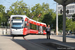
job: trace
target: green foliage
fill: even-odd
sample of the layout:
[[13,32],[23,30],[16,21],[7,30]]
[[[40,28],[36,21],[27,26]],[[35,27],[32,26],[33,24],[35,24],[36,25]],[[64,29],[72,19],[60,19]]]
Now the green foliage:
[[6,12],[5,11],[5,6],[1,5],[0,6],[0,13]]
[[71,27],[72,31],[75,31],[75,20],[73,23],[72,21]]
[[[32,19],[37,21],[38,19],[39,22],[43,22],[47,24],[47,25],[51,25],[51,29],[52,27],[55,31],[56,27],[56,14],[53,9],[51,9],[49,8],[49,4],[48,3],[44,4],[46,3],[42,3],[42,5],[40,4],[39,3],[32,7],[31,6],[31,10],[30,7],[27,7],[27,4],[22,1],[24,0],[22,0],[18,2],[17,1],[11,5],[9,9],[11,10],[7,10],[7,13],[5,13],[5,6],[1,5],[0,6],[0,25],[1,23],[1,22],[5,22],[7,26],[7,20],[10,15],[27,15],[29,18],[34,18]],[[71,19],[67,19],[66,17],[66,30],[70,30],[75,31],[75,14],[72,15],[73,18]],[[59,28],[58,26],[59,30],[62,30],[63,24],[63,15],[58,15],[58,24]],[[32,28],[34,29],[37,27],[33,25],[32,24]],[[34,17],[32,17],[32,16],[33,16]]]
[[5,6],[1,5],[0,6],[0,25],[2,21],[3,22],[7,22],[6,19],[5,14],[6,16],[5,11]]
[[3,14],[2,18],[0,18],[1,19],[0,24],[3,23],[5,23],[5,26],[7,26],[8,19],[9,15],[6,13],[1,13]]
[[43,17],[45,18],[41,21],[43,22],[47,24],[47,25],[52,23],[52,19],[51,15],[47,14]]
[[67,30],[70,31],[68,30],[75,31],[75,21],[72,21],[72,19],[67,19],[66,22],[66,30]]
[[56,15],[52,22],[53,26],[53,29],[56,29]]
[[58,24],[59,30],[63,29],[63,15],[58,15]]
[[[31,15],[30,19],[33,15],[34,17],[33,18],[34,20],[38,20],[38,21],[46,23],[48,25],[49,23],[52,27],[52,24],[54,29],[55,27],[55,22],[56,24],[55,19],[56,15],[53,9],[49,9],[49,4],[47,3],[45,4],[44,2],[41,6],[39,3],[37,4],[31,8],[31,13],[30,17]],[[40,16],[38,15],[41,14]]]
[[72,17],[72,21],[75,21],[75,14],[73,14]]
[[[28,8],[26,3],[22,2],[24,1],[22,0],[18,2],[17,1],[10,6],[10,10],[7,11],[7,13],[0,13],[0,19],[3,18],[2,21],[3,22],[7,22],[7,20],[8,16],[13,15],[18,15],[16,14],[22,15],[26,15],[31,18],[33,15],[33,20],[37,20],[35,21],[39,20],[38,21],[46,23],[48,25],[49,24],[54,27],[51,27],[55,29],[56,27],[56,14],[53,9],[51,9],[49,8],[49,4],[48,3],[44,4],[46,3],[42,3],[42,5],[40,4],[39,3],[32,7],[30,8],[32,9]],[[59,17],[60,18],[59,21],[60,24],[59,25],[60,30],[62,26],[62,20],[61,19],[63,18]],[[4,12],[5,7],[2,11]],[[31,10],[31,13],[30,11]],[[33,25],[33,27],[34,27],[34,26]]]
[[66,30],[71,30],[72,19],[71,21],[71,19],[67,19],[66,22]]
[[[31,13],[34,15],[34,18],[32,19],[37,20],[35,18],[38,18],[39,20],[41,22],[43,19],[45,14],[49,13],[49,4],[46,3],[46,4],[44,3],[41,5],[39,3],[34,6],[31,8]],[[41,15],[40,14],[41,14]],[[32,15],[31,15],[32,16]],[[39,15],[40,15],[40,16]]]
[[36,29],[36,25],[32,24],[31,25],[31,29],[37,30]]
[[[56,22],[55,22],[55,16],[57,15],[55,13],[53,9],[49,9],[49,4],[47,3],[45,4],[44,2],[41,6],[39,3],[32,7],[31,7],[31,12],[30,12],[30,8],[27,7],[27,4],[23,2],[23,0],[20,1],[18,2],[17,1],[10,6],[10,8],[9,8],[10,10],[7,10],[7,13],[4,12],[5,11],[5,8],[3,8],[3,10],[2,10],[4,13],[0,13],[0,19],[2,19],[1,21],[3,22],[7,22],[7,19],[10,15],[17,15],[18,13],[19,15],[27,15],[28,17],[30,17],[30,18],[33,16],[33,20],[36,20],[37,21],[37,20],[41,22],[44,22],[48,24],[50,24],[50,25],[53,24],[53,28]],[[47,19],[45,19],[46,17]],[[4,6],[3,6],[4,7]],[[1,8],[2,9],[2,8]],[[3,18],[3,19],[2,18]],[[44,19],[45,19],[45,20]]]
[[2,5],[0,5],[0,17],[2,20],[3,14],[5,11],[5,7]]
[[[67,31],[72,30],[70,31],[75,31],[75,21],[71,21],[73,20],[71,19],[66,18],[66,29]],[[63,26],[63,15],[59,15],[58,18],[58,26],[59,30],[62,30]]]
[[17,1],[10,6],[10,10],[8,14],[11,15],[19,15],[17,14],[22,15],[27,15],[28,16],[30,12],[28,6],[27,8],[27,4],[22,1],[24,0],[22,0],[18,2]]
[[55,20],[57,19],[55,19],[56,15],[54,12],[50,12],[50,13],[44,15],[44,17],[42,21],[43,22],[47,24],[47,25],[51,25],[51,28],[54,28],[55,30],[56,22]]

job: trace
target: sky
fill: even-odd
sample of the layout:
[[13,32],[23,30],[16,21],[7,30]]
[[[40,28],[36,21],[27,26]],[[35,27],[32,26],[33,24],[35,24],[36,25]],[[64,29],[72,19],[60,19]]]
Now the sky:
[[[23,0],[23,3],[24,1],[27,5],[31,7],[36,6],[34,5],[38,3],[42,4],[44,1],[44,3],[48,3],[50,8],[50,9],[54,9],[56,12],[56,2],[53,0]],[[1,0],[0,3],[1,4],[7,8],[4,10],[9,10],[9,8],[13,3],[17,1],[22,1],[20,0]]]

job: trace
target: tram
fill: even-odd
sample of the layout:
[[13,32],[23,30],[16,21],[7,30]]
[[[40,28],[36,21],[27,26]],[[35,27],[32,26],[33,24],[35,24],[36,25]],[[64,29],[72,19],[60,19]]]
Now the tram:
[[16,36],[16,35],[20,36],[24,36],[28,34],[46,34],[45,28],[46,30],[46,24],[44,23],[39,22],[29,18],[25,15],[11,15],[10,18],[10,32],[12,36]]

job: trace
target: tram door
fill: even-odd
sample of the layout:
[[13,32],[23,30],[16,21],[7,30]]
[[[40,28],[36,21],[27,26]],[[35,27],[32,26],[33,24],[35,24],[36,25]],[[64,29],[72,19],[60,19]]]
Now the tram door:
[[43,34],[43,27],[41,26],[39,26],[39,34]]

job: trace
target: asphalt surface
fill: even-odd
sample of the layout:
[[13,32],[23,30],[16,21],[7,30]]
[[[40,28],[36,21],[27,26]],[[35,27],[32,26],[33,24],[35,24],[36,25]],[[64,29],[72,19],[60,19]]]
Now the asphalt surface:
[[57,50],[54,48],[45,46],[45,45],[40,44],[36,43],[26,40],[21,40],[15,39],[17,40],[12,40],[15,42],[25,48],[27,49],[25,50]]
[[[55,35],[51,35],[51,39],[46,39],[46,35],[28,35],[24,37],[26,39],[23,39],[23,37],[15,37],[13,41],[12,37],[9,35],[0,35],[0,40],[1,38],[0,45],[0,50],[10,50],[10,49],[13,50],[59,50],[59,49],[57,48],[60,48],[60,45],[63,46],[66,46],[75,47],[75,41],[74,37],[75,39],[74,35],[70,35],[66,36],[67,38],[67,43],[63,43],[62,40],[62,36],[61,35],[57,36]],[[66,48],[64,47],[61,49],[60,49],[61,50],[64,48]],[[70,48],[73,49],[75,50],[75,48]],[[58,44],[59,46],[55,45]],[[53,44],[52,45],[52,43],[53,43]],[[9,45],[10,44],[12,45]],[[5,48],[6,49],[4,49],[4,48]]]
[[[1,37],[1,39],[4,39],[0,41],[3,41],[3,43],[2,44],[0,43],[0,45],[2,45],[0,48],[1,50],[8,50],[9,49],[9,50],[11,49],[11,50],[17,50],[18,49],[18,50],[56,50],[56,48],[53,48],[53,47],[48,47],[48,46],[43,45],[41,43],[37,43],[29,40],[31,40],[23,39],[23,37],[15,37],[13,40],[12,37],[10,35],[2,35],[0,36]],[[4,43],[4,41],[8,42],[8,43]],[[9,44],[11,44],[10,46]],[[15,49],[14,46],[15,46]],[[11,42],[9,43],[9,42]],[[6,46],[8,46],[6,47]],[[15,44],[14,44],[15,43]],[[4,45],[4,46],[3,46]],[[11,47],[12,46],[12,47]],[[4,49],[5,48],[5,49]],[[9,49],[10,48],[10,49]]]
[[0,35],[0,50],[27,50],[24,48],[12,41],[10,36],[4,36]]

